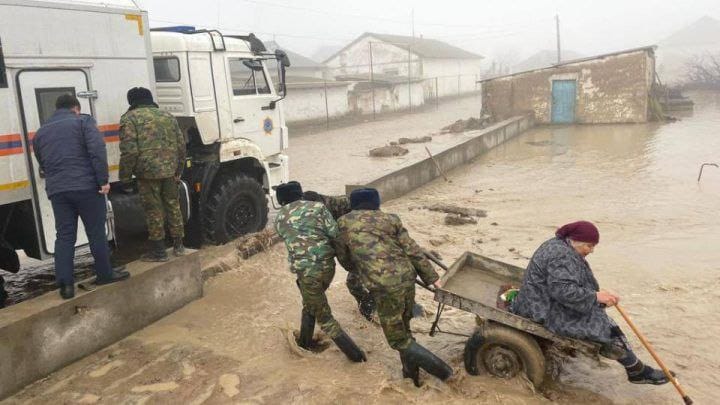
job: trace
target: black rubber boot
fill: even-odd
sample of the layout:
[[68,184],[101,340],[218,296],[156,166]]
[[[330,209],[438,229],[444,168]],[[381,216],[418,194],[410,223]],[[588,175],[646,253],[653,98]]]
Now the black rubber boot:
[[412,379],[415,386],[420,388],[421,384],[419,378],[419,366],[416,364],[411,364],[407,359],[405,355],[404,356],[405,351],[400,351],[400,358],[402,366],[402,370],[403,378],[408,378]]
[[177,237],[179,238],[174,238],[173,243],[173,254],[177,257],[179,257],[185,255],[185,249],[183,243],[183,241],[181,237]]
[[412,378],[416,386],[420,387],[419,376],[419,367],[443,381],[452,376],[453,372],[452,368],[439,358],[425,348],[414,341],[413,340],[407,349],[401,351],[401,360],[403,364],[403,375],[407,378]]
[[368,361],[365,354],[343,330],[340,335],[332,339],[335,343],[348,358],[349,359],[354,362],[363,362]]
[[8,295],[4,287],[5,282],[2,276],[0,274],[0,308],[4,308],[6,305],[6,301],[8,297]]
[[313,347],[313,338],[315,323],[315,317],[309,314],[304,311],[302,311],[300,332],[297,340],[298,346],[304,349],[309,350]]
[[147,253],[143,254],[141,257],[141,261],[146,262],[165,262],[169,260],[165,247],[163,240],[153,241],[155,240],[148,240],[149,249]]
[[59,290],[60,296],[64,299],[70,299],[74,297],[75,295],[75,291],[73,283],[68,285],[64,284],[62,285],[61,285]]
[[[628,377],[628,381],[634,384],[643,384],[662,385],[668,383],[669,381],[663,371],[655,369],[644,364],[639,359],[636,365],[626,368],[626,370]],[[674,375],[671,370],[671,374]]]

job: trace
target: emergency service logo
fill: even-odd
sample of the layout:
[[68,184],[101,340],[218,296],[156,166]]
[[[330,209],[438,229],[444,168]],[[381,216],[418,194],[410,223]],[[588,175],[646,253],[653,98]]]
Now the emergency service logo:
[[273,122],[271,118],[270,117],[266,117],[263,122],[263,128],[265,132],[267,135],[271,135],[273,128]]

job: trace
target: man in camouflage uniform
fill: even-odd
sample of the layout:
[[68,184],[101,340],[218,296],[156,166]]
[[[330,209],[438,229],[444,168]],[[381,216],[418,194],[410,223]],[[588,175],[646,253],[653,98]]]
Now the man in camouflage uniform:
[[330,337],[349,359],[355,362],[367,361],[365,354],[342,329],[332,315],[325,292],[329,287],[335,272],[333,239],[337,236],[337,225],[330,213],[322,203],[302,200],[303,195],[301,185],[296,181],[277,186],[277,201],[282,205],[275,220],[275,228],[284,241],[288,251],[290,270],[297,275],[297,283],[302,296],[303,306],[298,346],[307,349],[311,348],[315,321],[319,322],[322,330]]
[[[357,301],[360,313],[367,319],[371,321],[376,305],[374,299],[367,289],[363,287],[358,273],[349,271],[346,280],[346,285],[350,293]],[[323,203],[336,221],[342,216],[351,211],[350,202],[347,196],[328,196],[312,191],[305,191],[302,198],[307,201],[314,201]]]
[[452,369],[440,359],[423,347],[414,341],[410,328],[415,292],[415,281],[418,274],[425,284],[439,287],[439,278],[421,249],[404,228],[398,216],[380,211],[380,197],[376,189],[360,189],[352,192],[350,197],[352,211],[338,220],[339,235],[336,243],[337,257],[341,264],[352,271],[358,271],[363,284],[373,295],[377,303],[377,310],[386,339],[392,348],[399,351],[405,378],[412,378],[416,386],[420,386],[419,375],[419,367],[443,380],[452,376]]
[[185,253],[182,240],[184,233],[183,220],[179,205],[177,185],[185,163],[186,145],[184,137],[175,118],[170,114],[159,109],[153,101],[151,92],[147,89],[136,87],[128,91],[127,96],[130,108],[122,117],[120,123],[120,181],[127,186],[132,180],[132,175],[136,177],[139,191],[145,213],[149,237],[149,250],[141,259],[145,261],[168,261],[165,249],[165,232],[164,227],[166,218],[174,246],[174,254],[179,256]]

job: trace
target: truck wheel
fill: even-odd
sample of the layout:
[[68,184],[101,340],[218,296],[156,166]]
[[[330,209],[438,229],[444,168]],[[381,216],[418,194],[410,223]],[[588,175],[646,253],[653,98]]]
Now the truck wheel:
[[263,188],[257,181],[242,175],[221,178],[208,197],[203,216],[203,226],[206,239],[215,244],[222,244],[242,235],[262,230],[267,223],[268,211],[267,200]]
[[536,340],[526,333],[511,328],[496,324],[487,324],[484,328],[474,333],[466,344],[464,360],[467,372],[472,375],[478,375],[480,364],[489,374],[502,378],[512,378],[521,372],[525,373],[527,377],[536,387],[540,387],[545,377],[545,359],[543,353]]

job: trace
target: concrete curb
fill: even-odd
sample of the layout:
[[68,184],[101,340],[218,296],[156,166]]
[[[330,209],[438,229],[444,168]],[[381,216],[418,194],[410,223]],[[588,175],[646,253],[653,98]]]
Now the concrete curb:
[[[469,163],[477,157],[534,126],[534,118],[530,115],[513,117],[481,130],[476,131],[477,135],[462,143],[433,155],[443,172],[447,172],[462,165]],[[391,200],[399,197],[430,182],[441,175],[431,158],[427,158],[400,169],[363,185],[346,185],[346,194],[349,194],[352,190],[363,187],[372,187],[378,190],[383,201]]]
[[56,290],[0,311],[0,399],[5,398],[33,382],[67,365],[115,342],[175,311],[190,302],[201,297],[203,293],[203,283],[201,273],[200,255],[196,252],[164,263],[131,262],[127,267],[132,276],[126,281],[99,287],[91,292],[76,291],[76,298],[62,301]]

